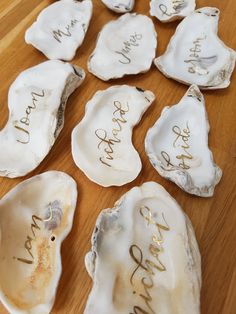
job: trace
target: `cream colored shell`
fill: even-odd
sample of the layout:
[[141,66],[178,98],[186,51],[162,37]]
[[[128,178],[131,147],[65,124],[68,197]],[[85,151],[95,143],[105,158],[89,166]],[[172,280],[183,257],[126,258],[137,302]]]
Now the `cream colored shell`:
[[145,141],[145,149],[150,161],[159,174],[175,183],[186,192],[200,196],[208,197],[213,195],[215,186],[220,180],[222,175],[222,171],[214,162],[212,153],[208,146],[208,133],[210,129],[203,95],[201,93],[198,87],[193,85],[189,89],[179,103],[171,107],[165,107],[162,112],[161,116],[157,121],[153,127],[149,129]]
[[228,47],[217,37],[219,13],[218,8],[206,7],[197,10],[184,19],[177,28],[175,33],[171,39],[166,51],[163,55],[157,58],[154,62],[158,69],[165,75],[188,85],[195,84],[204,89],[216,89],[229,87],[230,82],[230,78],[235,66],[236,52]]
[[31,178],[19,184],[0,200],[0,242],[1,246],[0,255],[0,300],[6,308],[12,314],[49,314],[52,308],[54,301],[59,279],[61,274],[61,256],[60,251],[62,242],[71,230],[77,198],[77,190],[75,181],[69,176],[64,173],[55,171],[50,171]]
[[64,123],[64,115],[67,99],[73,92],[83,81],[85,77],[84,71],[80,68],[58,60],[50,60],[23,71],[16,79],[9,89],[8,99],[9,113],[9,118],[7,123],[4,128],[0,132],[0,176],[12,177],[18,177],[23,176],[36,168],[41,162],[46,157],[63,127]]
[[85,264],[89,274],[93,281],[93,287],[88,299],[84,314],[92,314],[96,313],[109,314],[140,313],[151,313],[200,314],[201,263],[201,259],[197,243],[191,223],[177,203],[167,192],[163,187],[153,182],[146,182],[142,186],[133,188],[119,199],[114,208],[103,210],[97,220],[91,242],[91,251],[86,255]]

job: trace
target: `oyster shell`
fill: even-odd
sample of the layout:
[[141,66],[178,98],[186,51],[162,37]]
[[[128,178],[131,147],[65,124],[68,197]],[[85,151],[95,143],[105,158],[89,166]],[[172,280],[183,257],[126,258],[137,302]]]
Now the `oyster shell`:
[[201,259],[191,222],[183,212],[177,203],[167,192],[163,187],[153,182],[148,182],[139,187],[135,187],[127,193],[116,203],[114,208],[105,210],[98,217],[92,239],[92,249],[86,256],[85,261],[86,267],[93,280],[93,285],[84,314],[92,314],[96,313],[109,314],[140,313],[153,313],[200,314],[201,263]]
[[222,175],[221,169],[214,163],[212,154],[208,147],[208,139],[209,125],[203,96],[197,86],[191,86],[185,95],[177,105],[170,107],[165,107],[160,117],[152,128],[148,132],[145,141],[145,149],[150,161],[159,174],[175,183],[186,192],[200,196],[208,197],[213,195],[215,186],[220,180]]
[[164,22],[168,22],[183,18],[187,16],[195,10],[196,4],[195,0],[151,0],[150,5],[150,15],[153,16],[157,17],[160,21]]
[[49,314],[53,305],[58,282],[61,274],[61,260],[60,251],[61,243],[71,230],[74,213],[77,197],[77,190],[75,181],[69,176],[64,173],[55,171],[51,171],[31,178],[18,185],[0,200],[0,300],[11,314]]
[[211,89],[226,88],[230,83],[230,78],[235,66],[235,60],[236,56],[235,51],[229,48],[218,38],[217,34],[219,14],[219,10],[215,8],[206,7],[198,10],[191,14],[182,21],[177,28],[176,32],[171,39],[166,51],[163,55],[155,59],[155,64],[161,72],[165,75],[186,84],[197,84],[200,88]]
[[88,28],[92,14],[93,6],[91,0],[76,1],[72,0],[60,0],[45,8],[39,15],[36,22],[25,32],[25,42],[32,45],[37,49],[41,51],[48,59],[59,59],[68,61],[73,59],[78,48],[82,44]]
[[120,13],[125,13],[133,10],[134,4],[135,4],[135,0],[101,0],[108,8],[115,12]]
[[83,119],[74,129],[72,133],[72,152],[73,158],[76,164],[85,174],[89,179],[105,187],[114,185],[119,186],[130,182],[136,178],[142,167],[139,155],[132,145],[131,136],[132,138],[132,129],[140,120],[144,112],[151,104],[155,98],[154,93],[147,91],[124,85],[122,86],[114,86],[106,90],[97,92],[91,100],[87,103],[85,115]]
[[64,112],[67,100],[70,95],[84,80],[85,74],[82,69],[60,61],[55,60],[45,62],[24,71],[20,74],[10,88],[8,97],[9,109],[9,120],[3,129],[0,133],[0,176],[17,177],[25,175],[37,167],[46,156],[50,150],[63,127],[64,121]]
[[127,13],[116,20],[106,24],[98,36],[96,47],[89,59],[88,64],[88,70],[99,78],[105,81],[114,78],[119,78],[125,75],[146,72],[150,69],[152,62],[155,57],[155,52],[157,45],[157,35],[152,21],[149,17],[139,14],[132,13],[134,14]]

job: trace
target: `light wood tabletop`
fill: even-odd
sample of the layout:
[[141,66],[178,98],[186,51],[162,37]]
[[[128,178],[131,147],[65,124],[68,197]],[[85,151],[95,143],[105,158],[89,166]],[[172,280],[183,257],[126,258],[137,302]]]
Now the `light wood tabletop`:
[[[223,177],[212,198],[202,198],[189,195],[172,183],[159,176],[150,163],[145,153],[144,146],[144,139],[147,131],[159,117],[164,106],[177,104],[186,91],[187,87],[163,76],[154,65],[148,73],[132,76],[128,76],[122,79],[104,82],[87,72],[87,61],[94,48],[98,33],[106,22],[114,19],[118,16],[106,8],[100,0],[94,0],[94,10],[91,23],[83,45],[78,49],[75,59],[71,62],[84,68],[87,75],[84,82],[69,99],[65,115],[65,126],[49,154],[36,170],[25,177],[16,179],[0,178],[0,198],[25,178],[50,170],[61,170],[71,175],[76,181],[78,185],[78,202],[72,231],[62,245],[62,261],[63,269],[52,314],[82,314],[92,285],[91,280],[85,269],[84,262],[85,253],[90,249],[90,239],[96,219],[101,210],[110,207],[126,192],[131,188],[147,181],[155,181],[163,185],[171,195],[175,198],[192,221],[199,244],[202,257],[202,269],[203,281],[201,301],[202,307],[202,314],[236,314],[236,143],[235,139],[236,129],[236,73],[233,74],[230,87],[224,90],[204,91],[205,100],[211,128],[209,139],[209,144],[216,162],[223,169]],[[143,165],[142,171],[135,181],[122,187],[103,188],[90,181],[74,164],[71,153],[71,133],[76,124],[83,118],[85,105],[95,92],[117,84],[125,83],[153,91],[157,99],[147,111],[133,133],[133,142],[141,157]],[[8,118],[8,90],[11,84],[21,71],[46,60],[44,55],[24,42],[24,33],[42,9],[53,2],[49,0],[1,0],[0,6],[0,129],[4,126]],[[230,47],[236,50],[236,0],[197,0],[198,7],[205,6],[217,6],[221,11],[219,30],[219,36]],[[158,35],[157,55],[163,54],[170,38],[174,33],[178,22],[163,24],[153,18]],[[149,0],[136,0],[135,12],[149,15]],[[0,304],[0,314],[7,314],[6,310]]]

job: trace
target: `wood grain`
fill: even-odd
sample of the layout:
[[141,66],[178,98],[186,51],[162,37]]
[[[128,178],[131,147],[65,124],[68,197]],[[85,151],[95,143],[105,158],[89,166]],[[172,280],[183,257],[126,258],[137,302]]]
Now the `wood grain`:
[[[194,225],[202,256],[203,279],[202,296],[202,314],[236,314],[236,308],[236,152],[236,144],[235,140],[236,128],[235,118],[236,114],[235,94],[236,90],[236,74],[232,75],[232,85],[226,90],[204,92],[211,128],[209,142],[217,163],[223,170],[224,174],[222,180],[216,189],[214,197],[209,199],[203,199],[188,195],[172,183],[166,181],[157,174],[150,164],[144,152],[144,138],[148,128],[154,124],[164,106],[177,103],[186,91],[185,86],[164,77],[153,65],[151,70],[146,74],[128,77],[107,83],[101,81],[88,73],[85,82],[71,97],[67,105],[64,128],[50,153],[36,170],[25,178],[51,169],[64,171],[73,176],[78,184],[79,199],[72,232],[62,245],[62,254],[63,272],[58,289],[53,314],[82,314],[91,286],[91,281],[84,268],[84,257],[90,246],[90,239],[94,224],[101,209],[113,206],[114,202],[124,193],[134,186],[149,180],[153,180],[163,185],[179,203],[188,215]],[[72,159],[70,142],[72,129],[83,117],[85,104],[97,90],[106,88],[114,84],[123,83],[133,85],[152,90],[156,94],[157,99],[144,116],[140,124],[135,128],[133,138],[135,146],[139,152],[143,163],[143,168],[141,173],[135,181],[125,186],[117,188],[103,188],[89,181],[75,165]],[[8,119],[7,94],[10,85],[21,71],[45,60],[44,55],[24,43],[24,33],[27,28],[35,19],[40,10],[54,1],[47,0],[5,0],[0,2],[0,128],[2,128]],[[115,14],[106,9],[99,0],[94,0],[94,13],[91,24],[84,42],[73,62],[87,70],[87,60],[94,47],[97,34],[105,23],[116,18]],[[235,21],[236,11],[236,0],[198,0],[198,7],[207,5],[218,7],[221,11],[219,34],[226,44],[236,50],[236,25]],[[158,33],[159,41],[157,55],[163,53],[171,36],[175,31],[177,23],[163,25],[153,18]],[[23,179],[14,179],[0,178],[0,198]],[[149,5],[149,0],[137,0],[135,11],[148,15]],[[7,313],[0,304],[0,314]]]

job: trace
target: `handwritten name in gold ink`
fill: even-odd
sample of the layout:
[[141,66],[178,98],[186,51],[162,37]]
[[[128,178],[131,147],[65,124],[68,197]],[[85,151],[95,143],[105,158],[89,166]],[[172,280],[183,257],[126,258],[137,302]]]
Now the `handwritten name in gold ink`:
[[[140,214],[146,221],[148,226],[154,226],[157,232],[152,235],[151,244],[150,242],[148,250],[151,255],[151,258],[145,260],[142,249],[138,245],[134,244],[130,247],[129,252],[130,256],[135,264],[135,268],[130,278],[130,283],[134,291],[132,292],[140,297],[143,304],[142,306],[134,306],[131,314],[137,314],[141,313],[146,314],[158,314],[152,307],[151,303],[153,299],[151,293],[154,286],[153,276],[155,276],[158,272],[162,272],[166,271],[166,268],[162,261],[160,256],[164,251],[163,245],[164,241],[164,237],[163,232],[168,232],[170,229],[162,212],[162,222],[157,221],[156,218],[154,219],[157,215],[153,213],[151,209],[145,205],[140,208]],[[144,292],[142,293],[135,291],[141,286]]]
[[198,73],[196,74],[200,75],[207,75],[209,72],[208,67],[215,63],[217,60],[217,56],[215,55],[207,57],[203,57],[200,55],[202,51],[202,44],[205,39],[206,41],[207,36],[205,36],[201,38],[200,37],[196,39],[193,43],[193,47],[188,50],[190,51],[189,58],[183,61],[188,64],[188,72],[192,74]]
[[127,102],[126,106],[119,101],[114,101],[113,105],[114,105],[115,109],[112,115],[113,115],[112,120],[114,127],[113,127],[111,132],[112,136],[110,137],[105,129],[97,129],[95,132],[96,137],[100,140],[97,147],[98,149],[103,151],[104,155],[101,157],[99,159],[101,163],[109,167],[111,167],[110,160],[111,162],[114,158],[113,156],[114,152],[114,148],[115,144],[117,144],[121,142],[119,135],[120,133],[123,129],[123,125],[127,123],[126,116],[125,118],[126,115],[129,111],[129,106]]
[[69,24],[66,26],[64,30],[58,29],[56,32],[54,29],[53,34],[53,38],[60,43],[62,42],[63,37],[71,37],[72,35],[71,30],[72,32],[72,30],[79,21],[76,19],[72,19],[74,20],[71,20]]
[[43,98],[45,95],[44,89],[43,91],[42,89],[41,93],[31,92],[31,104],[27,106],[26,110],[25,111],[25,116],[15,123],[14,128],[18,130],[17,131],[21,132],[22,137],[23,135],[24,140],[21,139],[17,139],[17,143],[18,142],[22,144],[28,144],[30,141],[30,133],[28,129],[26,128],[30,126],[30,116],[32,112],[33,109],[34,111],[37,107],[37,103],[39,100],[39,98]]
[[[186,162],[193,159],[193,157],[189,151],[190,148],[189,141],[191,133],[189,128],[188,123],[186,123],[186,127],[182,131],[180,127],[175,125],[172,129],[173,133],[177,136],[176,137],[173,143],[173,148],[181,148],[183,152],[175,157],[179,161],[178,167],[182,168],[182,169],[186,170],[190,169],[190,166]],[[165,166],[170,167],[168,166],[176,167],[171,160],[171,159],[168,153],[162,150],[161,155],[162,157],[165,161],[167,165]],[[162,168],[166,171],[167,169]]]
[[168,7],[166,5],[162,4],[159,5],[159,8],[163,15],[163,16],[165,15],[169,17],[171,17],[175,14],[179,14],[182,8],[183,9],[186,5],[186,4],[185,0],[172,0],[171,3],[171,9],[170,7],[168,11]]
[[43,223],[47,222],[53,218],[53,216],[51,204],[50,203],[49,212],[49,217],[45,219],[43,219],[35,215],[32,215],[32,220],[30,228],[31,231],[29,235],[27,235],[24,245],[27,255],[28,256],[23,258],[21,257],[14,257],[16,260],[25,264],[33,264],[34,262],[35,257],[32,251],[33,251],[33,243],[36,242],[37,238],[37,233],[40,232],[42,226],[39,226]]
[[141,35],[143,34],[137,34],[136,32],[132,35],[130,35],[129,40],[123,42],[123,46],[121,50],[116,51],[114,52],[120,56],[120,58],[118,61],[122,64],[130,64],[132,61],[129,55],[131,51],[134,47],[137,47],[141,45],[139,43],[143,36]]

